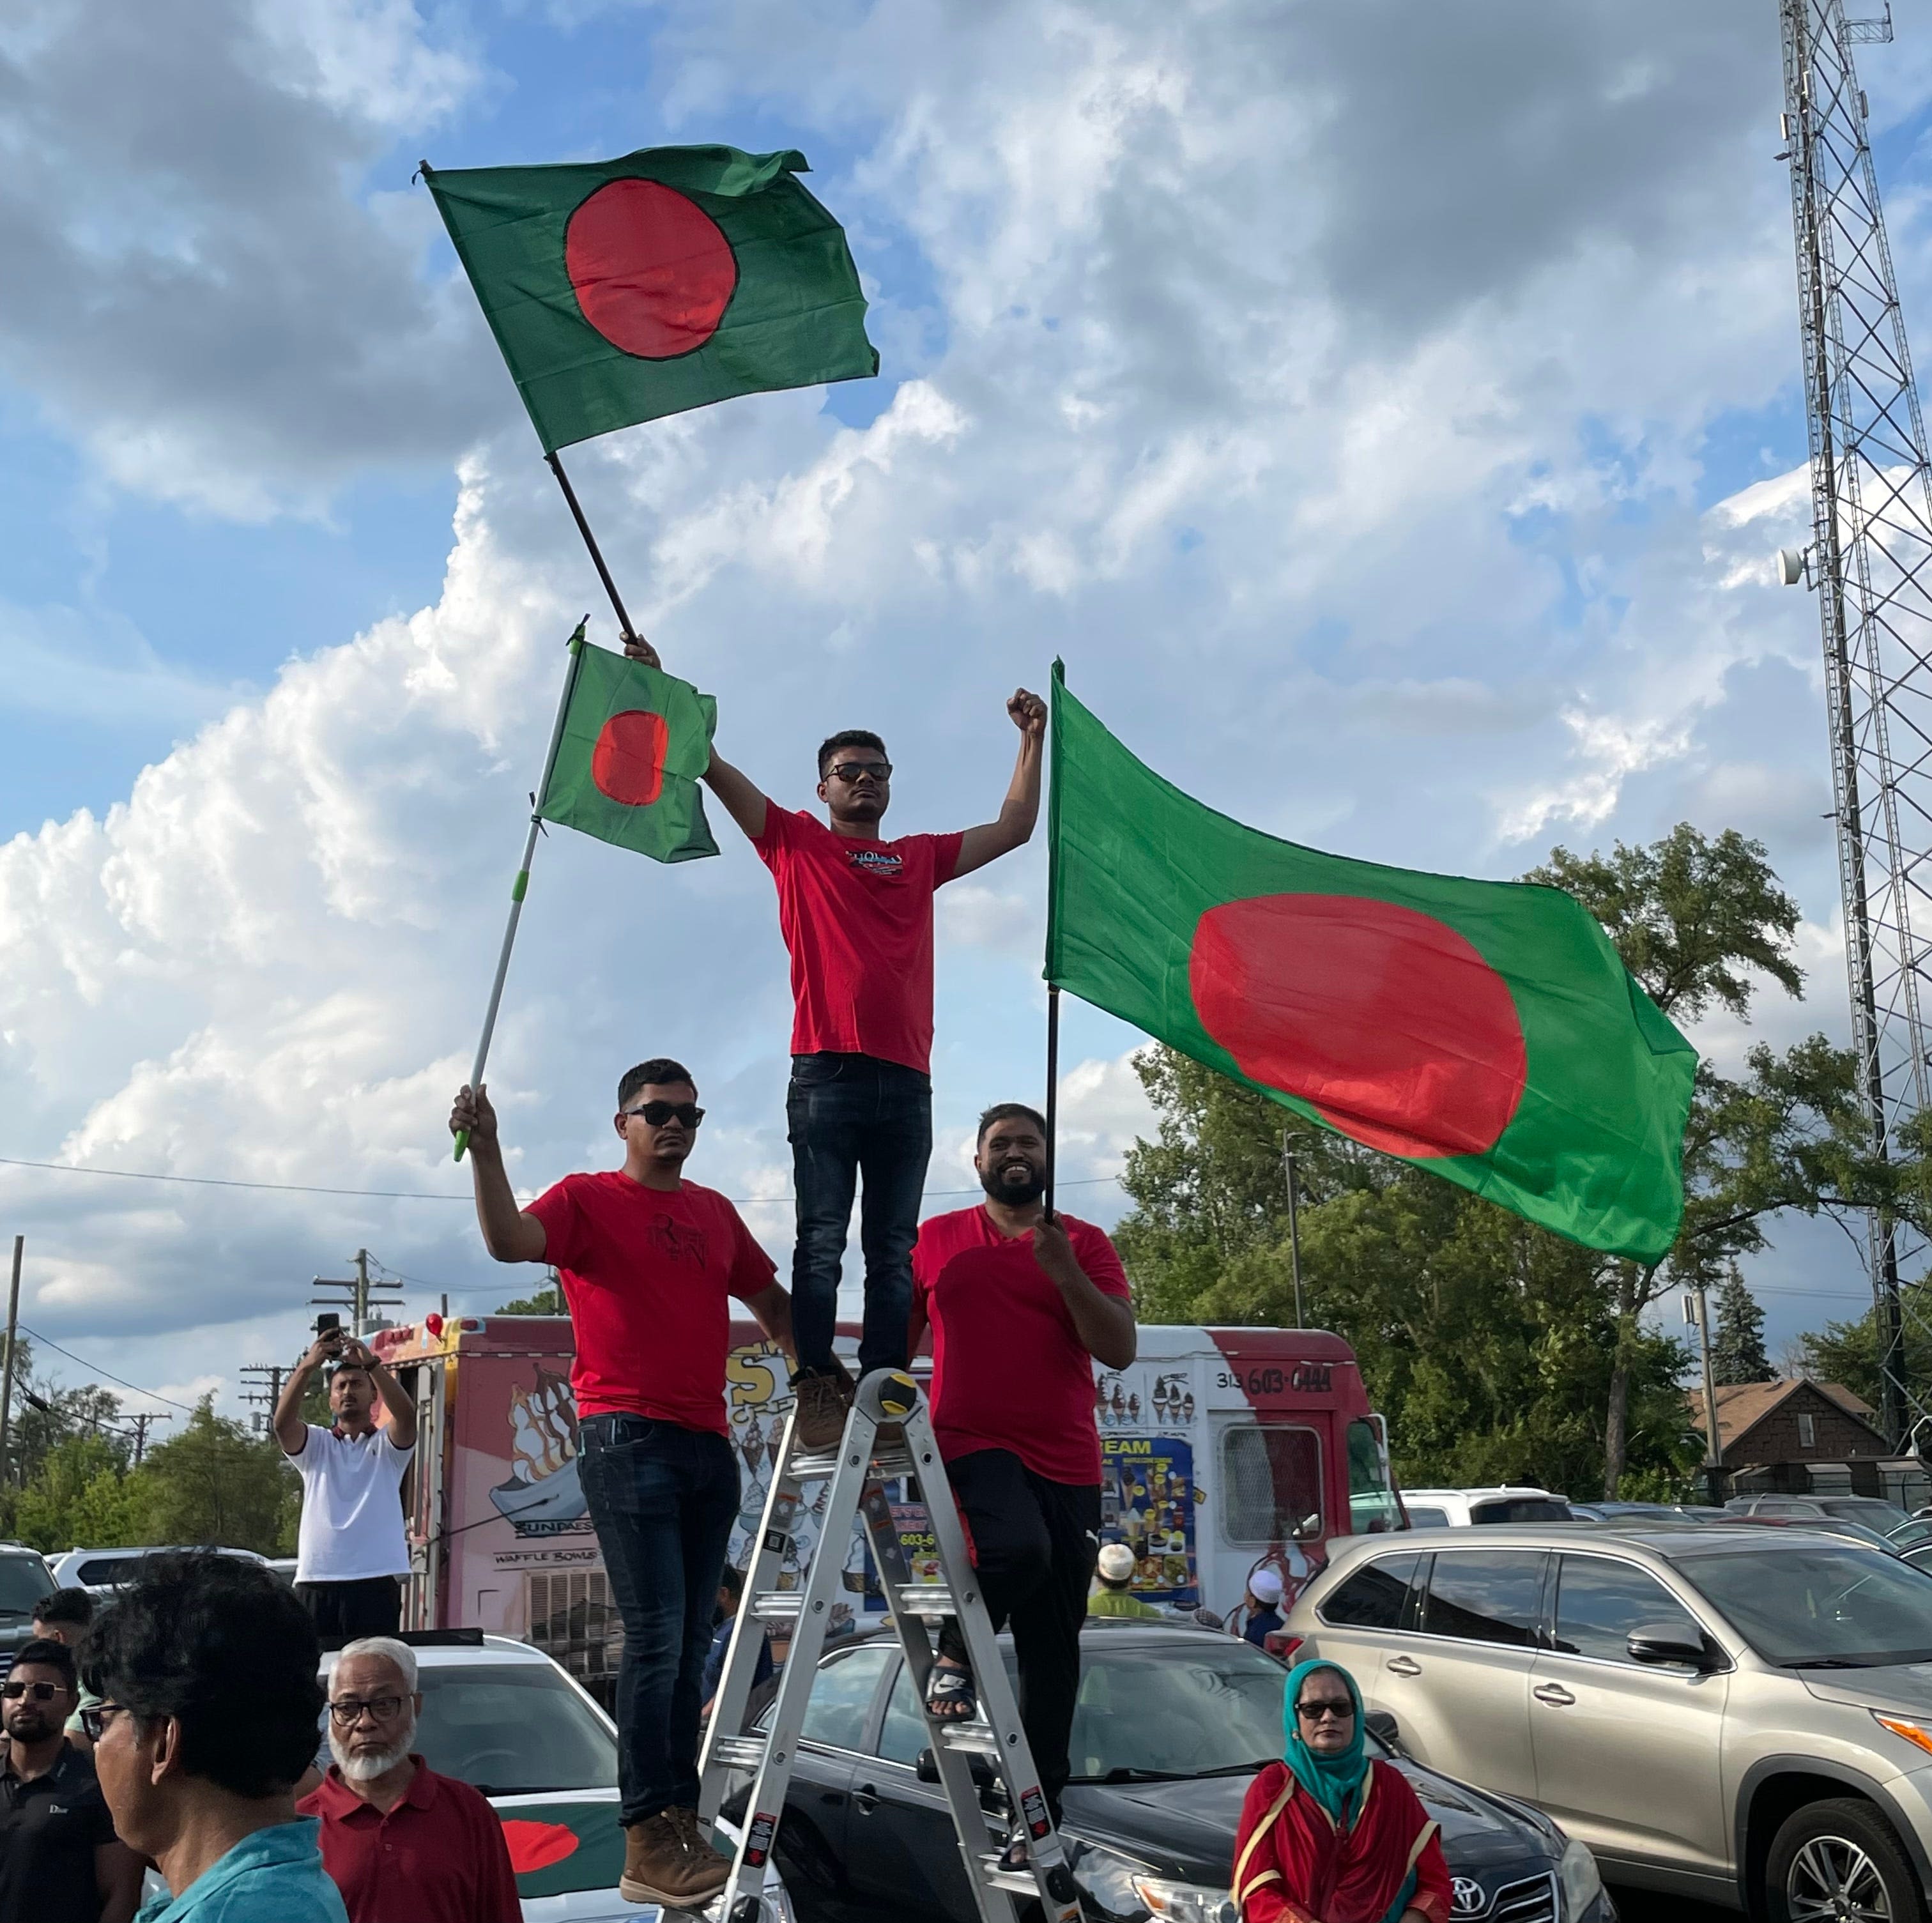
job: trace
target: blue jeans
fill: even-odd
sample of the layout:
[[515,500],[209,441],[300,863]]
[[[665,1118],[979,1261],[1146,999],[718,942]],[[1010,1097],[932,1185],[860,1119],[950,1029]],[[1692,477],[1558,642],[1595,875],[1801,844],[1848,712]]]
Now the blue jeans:
[[700,1694],[720,1576],[740,1499],[738,1460],[724,1437],[635,1415],[599,1413],[580,1423],[580,1480],[625,1635],[616,1690],[621,1822],[627,1826],[674,1806],[697,1806]]
[[860,1240],[866,1268],[862,1331],[859,1358],[861,1370],[904,1367],[911,1286],[910,1258],[932,1142],[930,1078],[918,1070],[862,1054],[824,1052],[794,1056],[788,1096],[788,1132],[794,1154],[796,1226],[791,1288],[794,1334],[801,1367],[824,1369],[832,1366],[838,1292],[857,1179],[863,1173]]

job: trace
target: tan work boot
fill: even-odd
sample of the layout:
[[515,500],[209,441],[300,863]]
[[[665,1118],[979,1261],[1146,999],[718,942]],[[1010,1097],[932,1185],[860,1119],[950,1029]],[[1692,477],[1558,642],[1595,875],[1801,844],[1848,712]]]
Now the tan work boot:
[[694,1814],[689,1840],[675,1812],[665,1810],[626,1828],[626,1862],[619,1880],[620,1893],[627,1902],[687,1907],[703,1902],[717,1893],[729,1877],[730,1864],[708,1847],[694,1850]]
[[734,1859],[718,1851],[712,1842],[708,1828],[702,1824],[694,1807],[678,1805],[665,1813],[684,1841],[694,1868],[694,1874],[701,1874],[707,1880],[702,1885],[706,1895],[716,1893],[728,1880]]
[[855,1395],[853,1384],[842,1366],[835,1361],[832,1372],[816,1371],[797,1378],[793,1384],[797,1406],[794,1436],[800,1447],[816,1454],[836,1450],[842,1441],[847,1418]]

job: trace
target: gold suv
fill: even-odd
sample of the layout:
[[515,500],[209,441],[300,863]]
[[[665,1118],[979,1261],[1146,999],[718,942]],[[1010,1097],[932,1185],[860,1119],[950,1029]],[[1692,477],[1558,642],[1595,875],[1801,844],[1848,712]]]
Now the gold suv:
[[1296,1657],[1329,1657],[1352,1671],[1370,1709],[1394,1715],[1404,1748],[1429,1767],[1534,1804],[1591,1848],[1612,1881],[1722,1903],[1776,1923],[1918,1923],[1932,1879],[1932,1576],[1876,1548],[1794,1528],[1571,1523],[1413,1531],[1349,1540],[1298,1598],[1286,1628]]

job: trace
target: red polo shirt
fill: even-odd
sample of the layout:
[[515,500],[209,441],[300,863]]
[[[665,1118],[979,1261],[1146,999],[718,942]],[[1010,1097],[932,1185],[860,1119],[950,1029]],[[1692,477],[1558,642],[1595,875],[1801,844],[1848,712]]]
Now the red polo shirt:
[[356,1795],[332,1764],[320,1787],[297,1804],[300,1813],[320,1819],[320,1844],[325,1869],[339,1890],[351,1923],[521,1923],[521,1906],[501,1822],[486,1799],[469,1784],[431,1771],[418,1756],[416,1772],[403,1798],[386,1815]]

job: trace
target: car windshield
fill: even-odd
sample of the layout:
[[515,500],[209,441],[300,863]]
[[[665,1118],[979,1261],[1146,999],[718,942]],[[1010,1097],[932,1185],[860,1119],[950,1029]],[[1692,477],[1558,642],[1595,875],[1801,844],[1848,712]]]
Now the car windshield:
[[1286,1672],[1282,1664],[1245,1642],[1203,1634],[1197,1644],[1084,1637],[1081,1682],[1070,1747],[1075,1780],[1124,1780],[1252,1770],[1280,1754],[1282,1738],[1282,1694]]
[[11,1554],[0,1557],[0,1619],[22,1620],[30,1616],[33,1606],[48,1594],[55,1585],[46,1566],[38,1556]]
[[1875,1498],[1865,1497],[1820,1498],[1820,1505],[1830,1515],[1861,1524],[1885,1536],[1910,1522],[1907,1512],[1896,1504]]
[[1762,1553],[1693,1555],[1679,1559],[1676,1566],[1765,1659],[1786,1668],[1853,1668],[1932,1660],[1932,1578],[1900,1559],[1846,1543],[1841,1546],[1793,1531],[1779,1532]]
[[614,1787],[617,1780],[615,1738],[560,1671],[548,1664],[522,1663],[425,1665],[419,1676],[424,1702],[416,1748],[432,1768],[492,1795]]

